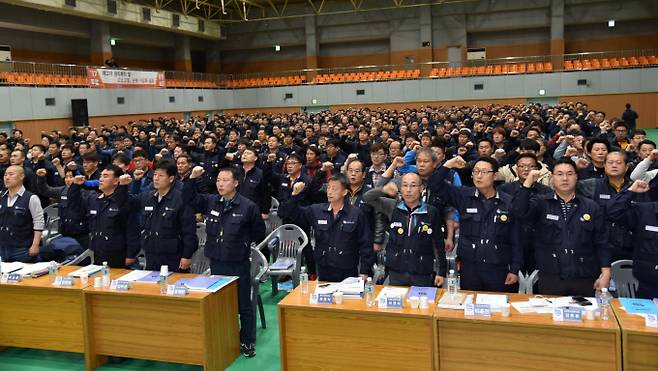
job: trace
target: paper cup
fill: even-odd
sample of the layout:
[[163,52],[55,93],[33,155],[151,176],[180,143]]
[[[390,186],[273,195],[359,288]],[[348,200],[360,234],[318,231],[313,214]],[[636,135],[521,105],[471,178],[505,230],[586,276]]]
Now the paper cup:
[[103,287],[103,281],[101,277],[98,277],[94,278],[94,286],[95,288],[99,288]]
[[341,292],[335,292],[333,295],[333,297],[336,305],[337,304],[342,304],[343,300],[343,293]]
[[591,306],[587,306],[585,309],[585,318],[588,320],[595,320],[596,309],[595,308]]
[[87,285],[89,277],[87,273],[82,273],[80,276],[80,281],[81,285]]
[[501,305],[501,313],[503,317],[509,317],[511,312],[511,305],[508,303]]
[[410,296],[409,299],[410,307],[413,309],[417,309],[419,306],[419,297],[415,296]]
[[429,307],[428,300],[427,296],[420,296],[419,308],[422,309],[426,309]]

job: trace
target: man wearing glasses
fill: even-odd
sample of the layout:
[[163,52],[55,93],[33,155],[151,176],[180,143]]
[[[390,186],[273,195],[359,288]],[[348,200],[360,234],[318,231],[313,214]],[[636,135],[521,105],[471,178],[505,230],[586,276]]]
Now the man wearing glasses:
[[448,204],[458,210],[460,216],[459,257],[461,264],[461,288],[467,290],[506,292],[512,291],[518,279],[517,274],[523,262],[523,252],[518,240],[519,224],[511,214],[512,196],[497,191],[494,184],[495,175],[498,169],[498,161],[489,157],[483,157],[476,160],[473,166],[472,175],[474,187],[460,187],[452,185],[447,179],[451,169],[464,168],[467,164],[463,157],[457,156],[447,161],[431,175],[428,184],[429,188]]
[[612,255],[612,247],[608,245],[608,232],[605,225],[605,216],[602,210],[594,201],[576,194],[576,186],[578,177],[576,164],[570,158],[561,158],[554,164],[552,184],[555,191],[553,195],[536,195],[531,191],[540,175],[539,170],[532,170],[514,197],[513,215],[521,219],[534,222],[536,231],[536,239],[542,243],[536,246],[535,256],[541,275],[539,282],[539,291],[543,294],[577,296],[592,296],[594,289],[607,287],[610,279],[610,263]]
[[[541,163],[537,159],[533,153],[526,152],[520,154],[516,160],[515,169],[517,176],[516,180],[512,182],[504,183],[497,187],[498,191],[514,196],[519,188],[520,189],[532,170],[539,170],[543,174]],[[520,227],[519,242],[523,250],[524,264],[521,269],[525,274],[530,274],[535,270],[536,266],[534,255],[535,234],[534,223],[524,220],[519,221]],[[539,195],[552,194],[553,190],[549,187],[541,183],[542,176],[533,188],[533,193]]]

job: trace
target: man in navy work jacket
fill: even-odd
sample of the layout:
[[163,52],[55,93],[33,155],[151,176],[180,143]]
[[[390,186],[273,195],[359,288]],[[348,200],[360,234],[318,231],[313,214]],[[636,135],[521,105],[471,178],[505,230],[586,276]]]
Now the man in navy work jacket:
[[[192,261],[192,256],[199,245],[196,233],[196,222],[192,209],[183,202],[182,194],[177,190],[172,188],[174,183],[177,171],[176,164],[171,160],[162,160],[157,163],[153,172],[153,181],[152,185],[155,190],[142,192],[135,196],[134,201],[142,214],[142,220],[140,241],[145,253],[146,263],[146,270],[159,270],[162,265],[167,265],[170,272],[188,272]],[[140,186],[140,182],[132,182],[135,188]],[[135,170],[135,172],[143,172],[143,170]]]
[[535,254],[537,267],[540,271],[539,290],[543,294],[578,296],[592,296],[595,288],[607,287],[610,279],[610,265],[613,249],[608,243],[608,233],[605,222],[605,216],[597,203],[590,199],[576,194],[578,175],[576,164],[569,158],[563,157],[554,163],[552,183],[555,193],[548,195],[539,195],[531,191],[533,186],[540,176],[540,170],[532,170],[521,188],[517,190],[512,212],[515,216],[535,223],[536,237],[540,243],[536,245]]
[[512,199],[510,195],[497,191],[494,184],[495,176],[498,170],[498,162],[491,157],[482,157],[476,160],[472,169],[472,174],[474,187],[459,187],[452,185],[449,181],[450,170],[454,168],[464,168],[467,162],[458,156],[447,161],[433,173],[428,181],[428,187],[449,205],[458,210],[460,217],[460,231],[458,256],[461,263],[461,288],[468,290],[475,290],[503,292],[512,291],[518,280],[517,274],[523,263],[523,251],[519,243],[519,223],[511,214]]
[[[421,198],[421,194],[424,188],[422,180],[417,173],[408,173],[402,176],[400,187],[403,202],[398,202],[383,193],[381,188],[376,188],[366,193],[364,199],[373,207],[375,211],[383,213],[390,221],[390,225],[375,227],[388,230],[389,238],[386,250],[386,265],[389,271],[391,285],[439,286],[443,284],[447,265],[443,243],[443,234],[441,230],[443,223],[442,216],[438,209],[424,202]],[[435,272],[434,258],[438,261],[438,271]]]
[[[365,279],[370,274],[375,258],[372,240],[372,233],[365,215],[358,207],[350,205],[345,199],[349,191],[349,182],[344,174],[336,174],[330,178],[327,187],[327,203],[314,204],[309,206],[300,206],[298,199],[303,192],[306,185],[302,182],[298,182],[294,185],[291,199],[279,206],[279,214],[292,220],[297,224],[310,225],[314,228],[316,238],[315,259],[318,265],[318,272],[319,280],[324,281],[337,282],[349,277],[360,276]],[[360,271],[356,270],[360,262]]]
[[95,262],[102,262],[107,261],[109,266],[115,268],[124,268],[133,264],[136,256],[140,249],[138,225],[136,215],[129,200],[127,186],[131,181],[130,175],[124,174],[120,168],[114,165],[108,165],[101,173],[99,184],[99,192],[91,191],[85,193],[81,192],[81,187],[85,182],[85,176],[79,175],[75,177],[67,196],[70,207],[77,210],[83,209],[87,216],[90,233],[90,249],[94,252]]
[[[622,191],[615,196],[613,204],[608,209],[608,217],[614,220],[625,220],[627,225],[633,226],[633,235],[635,239],[633,257],[633,275],[639,282],[637,297],[647,299],[658,298],[658,177],[651,181],[651,186],[642,180],[637,180],[627,189]],[[650,188],[652,202],[635,202],[643,198]]]
[[[252,242],[260,242],[265,236],[265,225],[261,217],[259,207],[253,202],[238,193],[240,175],[239,170],[232,168],[222,168],[218,173],[216,180],[216,189],[219,195],[205,194],[198,194],[196,187],[196,182],[188,182],[184,184],[183,201],[192,207],[195,212],[204,213],[206,217],[206,230],[207,236],[204,254],[210,259],[211,274],[238,276],[238,301],[241,327],[240,331],[241,351],[247,357],[252,357],[256,355],[255,346],[256,334],[255,317],[251,299],[250,246]],[[190,179],[194,179],[203,175],[204,171],[203,167],[197,166],[192,171]]]

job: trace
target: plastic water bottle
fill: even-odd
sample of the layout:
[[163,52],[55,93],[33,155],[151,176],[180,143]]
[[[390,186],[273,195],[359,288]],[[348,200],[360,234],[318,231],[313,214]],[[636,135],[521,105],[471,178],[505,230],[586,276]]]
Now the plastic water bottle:
[[57,264],[55,261],[51,261],[48,267],[48,271],[50,283],[54,283],[56,279],[57,273],[58,273]]
[[0,255],[0,277],[2,274],[2,259]]
[[160,270],[159,281],[160,290],[161,294],[165,294],[167,293],[168,281],[168,266],[166,265],[162,265]]
[[306,267],[301,267],[301,271],[299,276],[299,280],[301,288],[301,293],[304,294],[308,294],[309,292],[309,279],[308,274],[306,271]]
[[457,277],[453,268],[449,272],[447,279],[447,287],[448,293],[450,296],[454,296],[458,293],[458,289],[457,285],[458,285],[457,281]]
[[603,287],[601,290],[600,314],[601,321],[602,320],[608,320],[610,317],[610,313],[611,309],[610,304],[612,297],[607,288]]
[[105,260],[102,264],[101,275],[102,273],[102,283],[103,287],[109,287],[110,285],[110,269],[107,262]]
[[371,277],[368,277],[366,283],[365,282],[364,293],[367,307],[371,307],[373,306],[375,301],[374,292],[374,284]]

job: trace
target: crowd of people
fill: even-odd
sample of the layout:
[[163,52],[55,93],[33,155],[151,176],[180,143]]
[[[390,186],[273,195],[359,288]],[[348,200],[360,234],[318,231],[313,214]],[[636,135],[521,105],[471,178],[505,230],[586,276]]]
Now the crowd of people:
[[250,246],[264,239],[273,197],[280,203],[278,213],[284,223],[296,224],[315,240],[304,251],[304,263],[313,280],[339,281],[352,276],[370,277],[378,252],[385,255],[386,272],[392,285],[442,286],[446,276],[446,253],[457,248],[461,289],[507,292],[515,290],[519,274],[539,270],[539,292],[545,294],[591,296],[595,289],[609,286],[611,262],[631,258],[641,297],[658,298],[658,150],[643,130],[634,128],[637,115],[623,114],[630,123],[590,109],[583,103],[564,102],[555,107],[530,104],[512,106],[432,107],[399,110],[359,108],[315,113],[217,115],[183,120],[159,118],[97,128],[88,127],[42,133],[39,143],[23,137],[21,130],[0,134],[0,168],[3,192],[0,202],[0,255],[4,261],[33,261],[39,258],[44,207],[53,202],[59,204],[59,233],[94,251],[96,260],[118,268],[134,266],[139,251],[144,251],[147,269],[156,270],[166,264],[170,271],[188,272],[197,245],[196,222],[205,220],[207,237],[204,252],[209,259],[212,273],[239,276],[238,287],[242,352],[247,356],[255,355],[255,320],[251,302],[249,268]]

